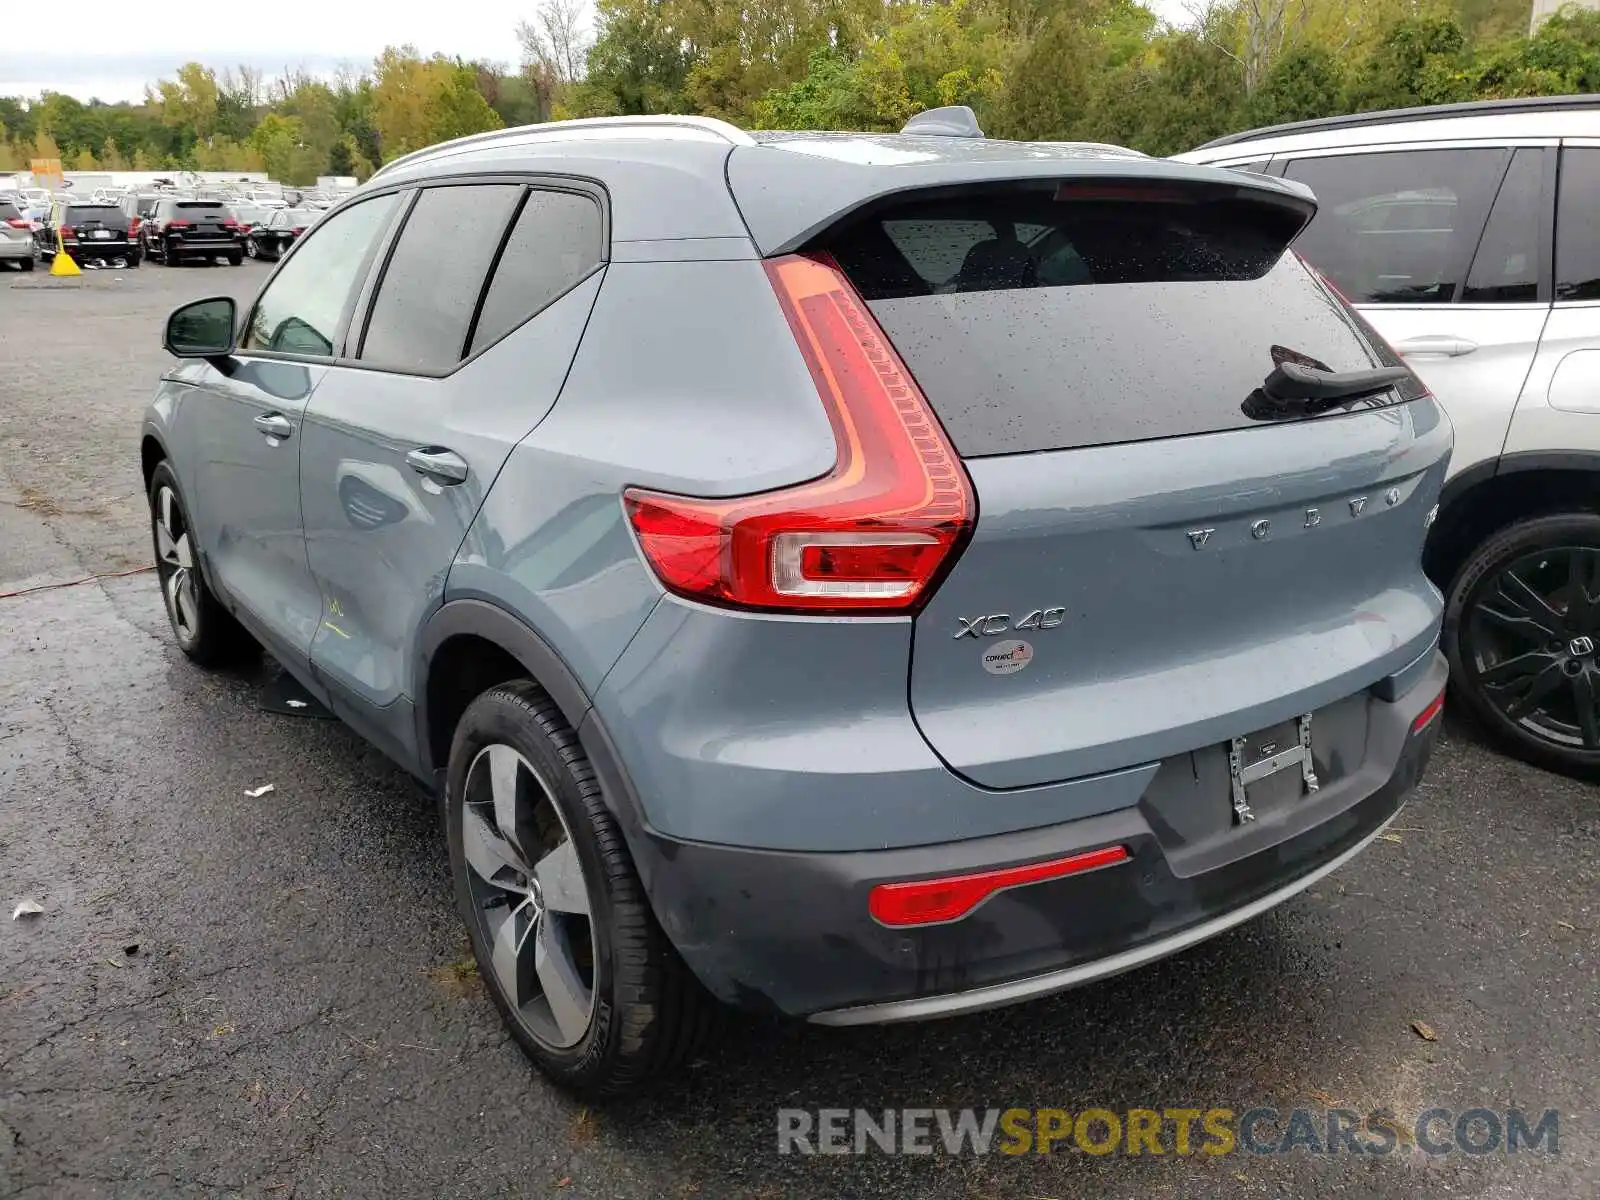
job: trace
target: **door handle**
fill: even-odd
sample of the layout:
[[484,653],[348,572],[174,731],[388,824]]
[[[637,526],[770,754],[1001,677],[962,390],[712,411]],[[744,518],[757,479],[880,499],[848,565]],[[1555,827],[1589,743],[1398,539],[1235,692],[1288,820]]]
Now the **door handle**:
[[287,439],[292,436],[294,429],[293,423],[279,413],[270,413],[256,416],[253,422],[256,428],[269,438],[279,441]]
[[1468,354],[1478,349],[1478,344],[1468,339],[1452,335],[1422,335],[1398,342],[1394,347],[1401,355],[1433,355],[1447,357],[1455,357]]
[[469,475],[469,466],[460,456],[449,450],[437,447],[412,449],[406,456],[406,462],[417,473],[438,483],[446,485],[458,484],[466,481]]

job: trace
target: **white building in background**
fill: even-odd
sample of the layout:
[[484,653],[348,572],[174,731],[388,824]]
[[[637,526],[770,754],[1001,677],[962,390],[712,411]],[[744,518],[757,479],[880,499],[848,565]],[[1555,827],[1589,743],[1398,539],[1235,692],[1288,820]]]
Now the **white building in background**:
[[1533,0],[1530,24],[1530,33],[1537,29],[1546,19],[1567,6],[1592,10],[1600,10],[1600,0]]

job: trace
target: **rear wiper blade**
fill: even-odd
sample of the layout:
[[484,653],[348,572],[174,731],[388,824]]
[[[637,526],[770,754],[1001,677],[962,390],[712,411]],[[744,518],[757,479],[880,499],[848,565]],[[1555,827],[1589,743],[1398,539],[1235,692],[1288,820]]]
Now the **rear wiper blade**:
[[1356,371],[1338,372],[1310,367],[1289,360],[1277,364],[1258,390],[1249,395],[1242,407],[1246,415],[1254,419],[1267,420],[1310,415],[1330,410],[1353,401],[1390,391],[1410,377],[1409,369],[1403,365],[1387,366]]

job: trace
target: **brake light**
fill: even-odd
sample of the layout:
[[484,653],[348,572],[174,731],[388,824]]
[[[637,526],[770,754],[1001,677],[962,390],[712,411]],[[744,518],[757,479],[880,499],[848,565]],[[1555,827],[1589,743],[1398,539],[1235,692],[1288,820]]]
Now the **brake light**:
[[226,229],[237,229],[241,228],[238,222],[232,219],[227,219],[222,222],[222,227]]
[[169,230],[176,229],[186,229],[191,228],[192,223],[186,220],[180,220],[174,219],[167,222],[165,227]]
[[1446,694],[1442,691],[1415,719],[1411,727],[1412,734],[1419,733],[1440,716],[1443,710]]
[[935,879],[876,885],[869,894],[868,905],[872,917],[884,926],[901,927],[946,923],[966,916],[996,893],[1018,887],[1079,874],[1129,861],[1131,856],[1124,846],[1116,845],[1063,858],[1006,868]]
[[19,229],[31,229],[32,225],[30,221],[22,218],[9,218],[5,221],[8,227]]
[[917,385],[858,295],[830,258],[793,255],[766,262],[765,268],[831,421],[838,450],[834,468],[819,480],[771,492],[730,499],[700,499],[628,488],[624,501],[642,551],[663,585],[677,594],[714,604],[779,611],[905,610],[915,605],[954,562],[972,529],[975,504],[965,470]]
[[76,234],[75,228],[69,225],[62,225],[59,229],[60,234],[63,238],[75,236]]
[[291,232],[292,236],[299,237],[304,231],[305,227],[292,227]]

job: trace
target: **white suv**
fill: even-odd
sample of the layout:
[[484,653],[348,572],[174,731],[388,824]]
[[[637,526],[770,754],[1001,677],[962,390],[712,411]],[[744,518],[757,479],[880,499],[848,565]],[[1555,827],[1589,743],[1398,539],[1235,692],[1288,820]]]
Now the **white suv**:
[[1262,129],[1218,139],[1178,158],[1281,176],[1310,186],[1321,207],[1295,246],[1378,328],[1434,391],[1456,425],[1455,453],[1424,561],[1448,600],[1443,636],[1457,696],[1520,756],[1555,769],[1600,776],[1600,386],[1600,95],[1498,101],[1350,115]]

